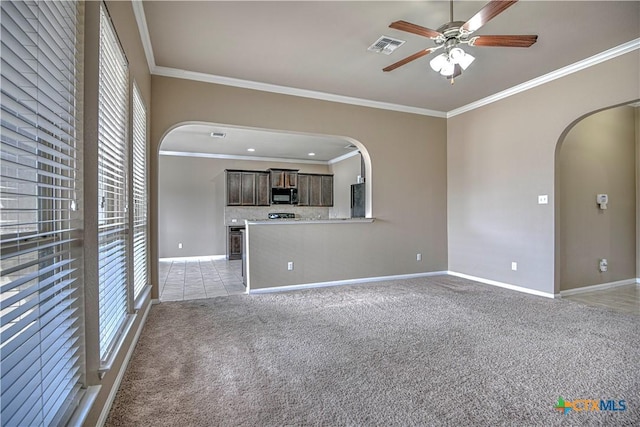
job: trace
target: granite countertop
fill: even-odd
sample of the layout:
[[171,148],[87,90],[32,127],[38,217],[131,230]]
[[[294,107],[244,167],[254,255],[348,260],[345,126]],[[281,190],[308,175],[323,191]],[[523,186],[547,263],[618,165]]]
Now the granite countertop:
[[301,218],[296,218],[292,219],[274,219],[246,220],[246,225],[269,225],[298,224],[326,224],[349,223],[369,223],[374,222],[375,218],[327,218],[323,219]]

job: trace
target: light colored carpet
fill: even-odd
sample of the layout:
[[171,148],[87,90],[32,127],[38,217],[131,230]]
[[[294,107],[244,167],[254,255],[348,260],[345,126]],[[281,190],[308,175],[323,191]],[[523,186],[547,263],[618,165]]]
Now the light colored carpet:
[[[617,313],[562,300],[553,300],[496,288],[453,277],[445,276],[252,296],[234,296],[161,304],[153,307],[107,421],[107,426],[165,426],[398,425],[637,425],[640,420],[640,316]],[[570,412],[565,415],[553,409],[560,395],[565,399],[625,399],[627,411]]]

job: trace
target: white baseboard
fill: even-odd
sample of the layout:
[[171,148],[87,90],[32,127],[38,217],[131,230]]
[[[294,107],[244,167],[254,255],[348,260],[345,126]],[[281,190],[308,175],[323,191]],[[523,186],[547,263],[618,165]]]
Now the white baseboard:
[[249,293],[252,294],[258,294],[289,291],[307,289],[324,287],[339,286],[381,281],[407,279],[414,278],[446,275],[448,271],[435,271],[437,272],[432,272],[408,274],[388,276],[361,278],[323,282],[275,287],[255,289],[251,289]]
[[510,284],[482,278],[465,274],[452,271],[446,272],[450,275],[471,280],[490,285],[508,289],[516,291],[549,298],[555,298],[554,294],[527,288]]
[[639,278],[632,278],[630,279],[594,285],[590,285],[582,287],[566,290],[560,291],[560,297],[566,296],[583,293],[590,292],[607,289],[628,285],[640,283]]
[[144,313],[141,321],[123,362],[117,375],[112,388],[98,419],[97,426],[104,426],[115,398],[123,377],[126,371],[129,362],[137,343],[146,322],[146,319],[152,305],[153,304],[149,303]]

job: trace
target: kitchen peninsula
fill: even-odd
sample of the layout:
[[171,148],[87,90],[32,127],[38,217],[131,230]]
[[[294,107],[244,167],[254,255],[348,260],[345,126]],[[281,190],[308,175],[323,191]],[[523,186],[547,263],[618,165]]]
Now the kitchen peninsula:
[[343,218],[309,219],[296,218],[252,221],[245,221],[245,283],[248,293],[258,293],[277,289],[284,290],[317,286],[324,286],[351,279],[357,279],[370,275],[370,271],[359,271],[359,255],[362,251],[360,246],[362,241],[377,224],[373,218]]

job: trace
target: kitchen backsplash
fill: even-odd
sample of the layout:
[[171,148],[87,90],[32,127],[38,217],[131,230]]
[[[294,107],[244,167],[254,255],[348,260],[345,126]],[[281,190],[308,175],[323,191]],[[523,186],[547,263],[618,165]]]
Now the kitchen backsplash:
[[[300,219],[330,219],[330,207],[307,207],[291,205],[273,205],[271,206],[257,207],[225,206],[225,226],[238,225],[244,225],[244,220],[268,220],[268,213],[274,212],[293,213]],[[237,221],[232,222],[233,218]]]

